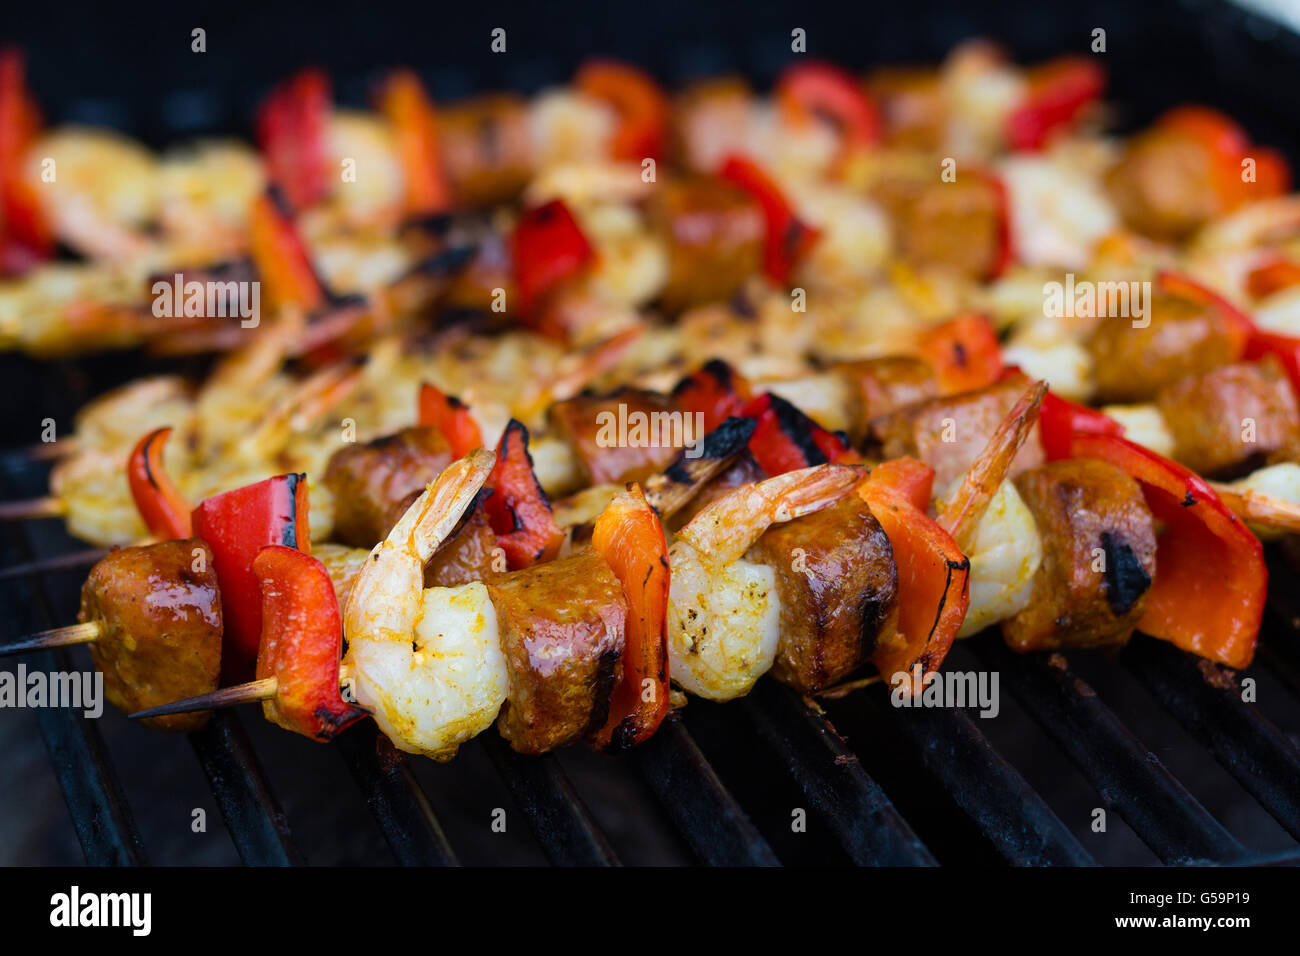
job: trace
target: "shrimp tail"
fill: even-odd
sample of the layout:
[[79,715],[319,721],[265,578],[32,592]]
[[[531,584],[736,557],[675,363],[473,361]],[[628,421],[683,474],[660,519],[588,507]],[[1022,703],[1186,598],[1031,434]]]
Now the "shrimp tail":
[[945,503],[938,522],[953,538],[964,553],[970,552],[977,528],[997,490],[1010,471],[1013,461],[1036,423],[1047,386],[1045,381],[1039,380],[1030,387],[1006,416],[989,442],[967,472],[960,485]]
[[824,464],[793,471],[739,488],[705,508],[678,532],[678,536],[715,564],[723,565],[739,559],[772,524],[786,522],[824,509],[848,494],[863,478],[860,469],[846,465]]
[[397,522],[386,539],[386,543],[406,548],[426,563],[443,541],[453,533],[467,508],[471,505],[492,471],[496,461],[495,452],[480,448],[445,468]]

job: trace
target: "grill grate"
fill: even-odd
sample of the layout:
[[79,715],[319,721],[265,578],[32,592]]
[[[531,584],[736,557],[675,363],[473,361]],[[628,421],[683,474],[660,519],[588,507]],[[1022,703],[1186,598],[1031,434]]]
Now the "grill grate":
[[[696,704],[668,722],[653,740],[628,757],[601,760],[599,772],[636,781],[658,800],[668,821],[698,861],[721,865],[771,865],[801,861],[788,832],[789,807],[774,808],[751,798],[770,783],[799,796],[822,840],[855,864],[924,865],[966,858],[960,840],[926,836],[936,823],[902,811],[890,797],[899,780],[877,783],[863,762],[878,740],[909,756],[924,784],[945,793],[965,829],[1007,864],[1091,865],[1095,859],[1073,831],[962,709],[893,709],[880,685],[833,703],[826,714],[769,679],[742,701],[720,706]],[[1300,836],[1300,752],[1290,737],[1243,699],[1233,676],[1160,643],[1139,638],[1107,666],[1125,669],[1201,745],[1279,825],[1292,842],[1252,853],[1210,812],[1064,659],[1014,655],[992,635],[969,643],[980,666],[997,671],[1016,701],[1095,790],[1100,806],[1115,810],[1163,863],[1290,863],[1300,859],[1294,840]],[[101,733],[94,723],[69,710],[40,709],[37,720],[88,864],[131,865],[146,863],[145,846]],[[189,740],[240,859],[251,865],[296,865],[305,862],[239,715],[225,711]],[[394,859],[403,865],[456,865],[458,834],[440,821],[406,757],[396,752],[370,722],[352,728],[332,745],[343,759]],[[544,857],[556,865],[619,865],[619,854],[557,757],[524,758],[490,732],[481,739],[489,762],[515,801]],[[90,563],[92,552],[67,567],[32,571],[3,576],[0,592],[18,632],[69,622],[76,609],[71,596],[60,602],[49,579]],[[1268,649],[1251,675],[1264,668],[1294,698],[1290,589],[1282,586],[1265,635]],[[6,497],[28,496],[43,486],[45,466],[13,454],[0,459]],[[38,524],[11,525],[5,566],[22,570],[48,549]],[[63,649],[26,657],[32,668],[67,671],[75,662]],[[830,722],[845,725],[860,755]]]
[[[1288,572],[1278,567],[1264,640],[1252,676],[1269,684],[1269,719],[1242,698],[1231,677],[1158,642],[1139,638],[1105,666],[1137,680],[1139,696],[1194,740],[1192,760],[1176,766],[1152,720],[1135,720],[1110,679],[1083,680],[1084,654],[1060,665],[1010,654],[992,634],[969,642],[952,656],[997,669],[1024,714],[1007,714],[1007,739],[960,709],[892,709],[885,687],[875,686],[818,712],[769,679],[742,701],[717,707],[696,702],[633,755],[599,762],[595,774],[622,787],[613,794],[578,776],[568,754],[531,760],[514,754],[491,731],[436,776],[396,752],[367,721],[333,743],[394,860],[405,865],[455,865],[481,847],[463,819],[434,807],[466,785],[476,763],[512,796],[528,825],[534,846],[491,858],[516,859],[531,850],[555,864],[618,865],[630,832],[681,844],[655,854],[656,861],[679,849],[704,863],[764,865],[834,859],[852,863],[929,865],[984,857],[1015,865],[1092,865],[1105,847],[1077,819],[1080,800],[1114,810],[1160,861],[1287,864],[1300,863],[1300,751],[1284,727],[1300,728],[1300,592]],[[1102,0],[1044,32],[1040,5],[1026,0],[982,18],[927,0],[904,9],[861,7],[861,29],[849,29],[844,8],[805,11],[820,54],[839,60],[935,59],[959,39],[982,29],[1003,34],[1020,55],[1045,56],[1104,22],[1110,30],[1114,84],[1127,92],[1125,119],[1136,122],[1177,100],[1222,101],[1264,140],[1297,151],[1288,83],[1299,47],[1283,33],[1266,42],[1237,14],[1209,0],[1172,0],[1139,8]],[[72,711],[42,708],[36,719],[87,863],[98,865],[144,864],[153,821],[141,810],[144,838],[99,725]],[[189,741],[239,857],[247,864],[295,865],[321,851],[292,830],[239,714],[224,711]],[[0,545],[0,607],[13,630],[0,639],[71,622],[76,594],[61,586],[103,554],[51,533],[48,522],[6,525]],[[785,15],[746,6],[740,19],[716,5],[714,25],[694,24],[700,36],[732,35],[742,19],[755,36],[781,39],[737,55],[709,43],[664,43],[653,30],[612,30],[629,54],[670,79],[733,68],[769,78],[784,62]],[[467,50],[446,49],[434,91],[451,98],[486,84],[535,86],[563,79],[591,38],[583,31],[549,31],[525,20],[512,29],[512,43],[556,51],[526,76],[487,74]],[[209,98],[211,133],[244,122],[261,86],[286,72],[278,47],[261,56],[245,49],[236,74],[249,80]],[[417,60],[430,33],[464,36],[440,6],[437,29],[404,28],[389,35],[334,24],[358,63]],[[27,403],[65,420],[87,392],[87,376],[65,365],[37,373],[4,355],[8,378],[25,383]],[[169,72],[159,57],[171,47],[162,17],[148,18],[158,36],[145,37],[135,22],[119,44],[120,17],[85,30],[107,51],[148,42],[148,101],[169,75],[190,78],[189,55]],[[0,497],[19,500],[43,494],[48,465],[0,454]],[[35,85],[52,93],[53,116],[75,116],[83,90],[102,86],[47,71]],[[1220,767],[1241,790],[1238,815],[1203,799],[1201,783]],[[1044,785],[1038,762],[1077,770],[1083,795],[1070,803]],[[80,363],[101,386],[140,369],[111,355]],[[100,68],[96,56],[66,57],[68,37],[59,32],[48,57],[36,46],[31,61]],[[285,29],[233,30],[271,42],[291,28],[309,57],[329,58],[296,19]],[[79,652],[60,650],[22,658],[34,670],[70,670]],[[121,115],[162,142],[184,133],[125,107]],[[364,75],[338,77],[342,100],[365,100]],[[808,833],[791,837],[791,806],[808,808]],[[1277,833],[1256,827],[1248,840],[1241,817],[1275,819]],[[155,733],[138,729],[131,745],[162,753]],[[1149,38],[1159,29],[1166,61],[1153,62]],[[617,813],[623,794],[644,797],[638,809]],[[16,417],[0,424],[6,441],[21,438]],[[35,12],[23,34],[44,35],[45,21]],[[1020,734],[1045,738],[1038,747],[1011,747]],[[393,44],[405,38],[421,44],[407,55]],[[250,67],[275,73],[251,78]]]

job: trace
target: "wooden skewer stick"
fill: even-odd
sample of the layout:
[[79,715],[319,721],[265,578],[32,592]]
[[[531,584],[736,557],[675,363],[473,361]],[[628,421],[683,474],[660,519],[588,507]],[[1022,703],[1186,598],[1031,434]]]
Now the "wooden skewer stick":
[[88,622],[43,631],[29,636],[17,642],[0,646],[0,656],[6,656],[39,650],[96,641],[100,633],[100,626],[95,622]]
[[229,707],[273,698],[279,683],[274,676],[264,679],[219,689],[210,693],[176,701],[128,714],[131,719],[141,719]]
[[82,550],[49,558],[13,565],[0,569],[0,581],[47,573],[67,570],[92,565],[111,553],[111,549],[103,548],[95,548]]
[[[127,715],[132,719],[141,719],[236,706],[248,703],[263,701],[274,697],[279,683],[275,677],[271,677],[219,689],[209,693],[164,704]],[[340,669],[340,687],[345,686],[348,682],[347,672]]]
[[1300,506],[1287,500],[1250,489],[1239,489],[1217,482],[1209,482],[1211,487],[1234,514],[1249,522],[1292,533],[1300,533]]
[[21,501],[0,503],[0,521],[12,521],[51,517],[62,517],[66,512],[66,507],[61,499],[51,496]]
[[74,436],[53,441],[37,443],[20,450],[17,455],[29,461],[43,461],[55,459],[72,455],[78,450],[78,443]]

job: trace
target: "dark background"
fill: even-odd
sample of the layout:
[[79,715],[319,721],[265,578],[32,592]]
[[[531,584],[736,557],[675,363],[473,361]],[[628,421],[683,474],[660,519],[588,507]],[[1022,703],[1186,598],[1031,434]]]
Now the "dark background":
[[[790,59],[790,29],[806,29],[809,53],[859,71],[877,64],[938,60],[961,39],[993,36],[1025,62],[1088,49],[1094,27],[1104,27],[1116,127],[1130,129],[1175,103],[1194,99],[1222,107],[1243,122],[1256,138],[1300,158],[1300,41],[1271,23],[1214,0],[1079,0],[1070,3],[907,0],[884,3],[785,2],[445,4],[401,6],[357,1],[274,7],[225,1],[178,7],[172,4],[9,4],[0,13],[0,41],[18,43],[29,55],[29,83],[52,123],[74,120],[116,126],[157,146],[200,134],[247,133],[255,105],[271,84],[308,63],[328,68],[341,102],[361,106],[378,71],[400,63],[419,69],[439,100],[502,87],[528,92],[567,79],[584,56],[600,53],[635,60],[672,87],[699,75],[739,71],[766,85]],[[237,859],[185,739],[149,733],[108,712],[99,724],[155,863],[232,863]],[[249,711],[242,719],[311,862],[384,862],[386,853],[341,762],[327,749],[271,728]],[[0,863],[79,863],[82,858],[32,714],[14,710],[0,722]],[[1215,815],[1249,846],[1261,850],[1287,843],[1284,833],[1111,661],[1079,658],[1090,682]],[[37,442],[42,417],[54,416],[65,430],[86,394],[139,374],[147,365],[139,354],[117,354],[42,364],[14,355],[0,356],[0,448]],[[1121,823],[1106,840],[1089,833],[1086,820],[1097,797],[1072,767],[1003,694],[1008,718],[980,726],[1104,863],[1151,863],[1154,858]],[[559,758],[626,861],[679,862],[688,858],[655,807],[630,798],[607,761],[574,748]],[[484,808],[510,804],[477,742],[452,765],[412,764],[445,824],[481,834]],[[761,806],[762,789],[783,786],[783,768],[755,765],[728,733],[725,708],[691,705],[693,730],[731,783]],[[948,844],[941,822],[953,812],[923,795],[906,798],[906,767],[889,760],[885,743],[844,716],[851,743],[900,804],[934,847]],[[458,848],[466,862],[540,862],[540,853],[525,847],[506,853],[491,836]],[[1271,716],[1283,727],[1296,726],[1295,706],[1283,689],[1267,685],[1261,702],[1283,702]],[[79,573],[57,575],[49,587],[57,607],[74,602]],[[71,548],[51,521],[43,523],[37,551]],[[43,479],[24,470],[10,485],[26,496],[40,494]],[[508,53],[489,53],[490,30],[507,29]],[[190,809],[208,809],[208,833],[190,832]],[[207,53],[190,52],[192,28],[207,30]],[[970,665],[968,649],[956,649],[953,667]],[[14,627],[18,609],[0,605]]]

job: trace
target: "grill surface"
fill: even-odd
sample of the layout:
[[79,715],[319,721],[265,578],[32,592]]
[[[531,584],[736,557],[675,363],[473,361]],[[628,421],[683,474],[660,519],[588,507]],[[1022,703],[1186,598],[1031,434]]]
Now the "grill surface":
[[[86,861],[92,864],[207,863],[532,863],[600,866],[637,863],[929,865],[994,861],[1015,864],[1300,862],[1300,750],[1300,604],[1292,575],[1278,567],[1259,660],[1246,675],[1257,682],[1258,704],[1246,704],[1232,675],[1141,636],[1119,656],[1017,657],[989,633],[955,648],[947,668],[999,672],[1003,714],[991,721],[958,709],[895,709],[879,684],[818,710],[768,679],[744,700],[721,706],[694,702],[639,751],[618,759],[571,751],[538,759],[520,758],[491,732],[472,743],[448,766],[404,758],[366,722],[325,748],[269,728],[250,710],[222,713],[187,741],[135,727],[109,710],[100,722],[58,708],[6,715],[0,738],[23,792],[9,797],[10,819],[45,824],[50,841],[7,840],[15,862],[72,862],[59,807],[23,799],[43,772],[22,744],[38,729]],[[48,521],[6,525],[0,545],[0,608],[9,624],[3,639],[72,621],[81,577],[97,556]],[[1193,53],[1210,57],[1199,81],[1217,84],[1220,102],[1241,88],[1240,64],[1252,64],[1262,91],[1271,65],[1300,62],[1292,38],[1262,35],[1212,3],[1155,4],[1171,30],[1195,30]],[[137,359],[102,358],[41,368],[4,356],[3,367],[27,387],[24,400],[63,421],[86,396],[143,369]],[[921,3],[924,17],[941,8],[921,46],[894,54],[932,59],[964,35],[1012,30],[1012,47],[1043,55],[1041,36],[1062,37],[1026,12],[987,24],[968,23],[947,4]],[[764,76],[781,63],[753,44],[738,58],[708,43],[692,45],[660,73],[670,78],[740,67]],[[0,457],[0,497],[14,500],[42,495],[48,466],[12,453]],[[1261,96],[1227,104],[1266,139],[1290,104]],[[1095,2],[1085,14],[1122,38],[1151,24],[1125,6]],[[88,652],[80,648],[25,656],[27,667],[44,671],[89,668]],[[1190,78],[1155,75],[1144,92],[1166,106]],[[535,61],[512,85],[530,87],[568,73]],[[609,47],[654,65],[653,55],[582,34],[579,48]],[[11,446],[31,441],[31,426],[10,420],[0,433]],[[466,85],[465,76],[435,75],[435,91]],[[208,809],[221,818],[196,833],[195,811]],[[1089,31],[1080,21],[1070,24],[1072,44]],[[1106,832],[1092,830],[1097,809],[1106,811]],[[1152,110],[1137,103],[1127,118],[1140,119]],[[1168,21],[1171,8],[1199,20]],[[362,88],[344,76],[340,91]]]

